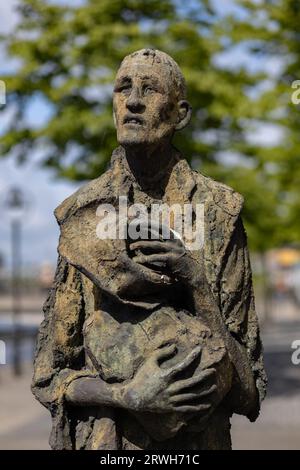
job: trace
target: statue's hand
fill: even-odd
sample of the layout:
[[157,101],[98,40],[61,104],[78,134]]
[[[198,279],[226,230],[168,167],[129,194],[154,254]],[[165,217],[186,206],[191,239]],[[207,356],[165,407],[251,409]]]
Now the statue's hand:
[[201,413],[207,414],[211,409],[215,392],[217,387],[212,381],[215,374],[215,369],[207,369],[196,375],[190,378],[178,380],[176,377],[180,372],[184,372],[200,354],[201,348],[197,347],[190,352],[185,358],[172,367],[161,367],[162,362],[173,356],[176,352],[176,345],[162,347],[156,351],[148,358],[137,372],[133,379],[124,387],[122,395],[123,407],[136,412],[142,412],[165,413],[176,412],[189,413],[193,415]]
[[179,280],[188,285],[199,285],[201,274],[201,268],[198,263],[190,254],[180,239],[176,238],[164,241],[156,240],[142,240],[130,243],[130,251],[138,251],[138,254],[132,258],[135,262],[153,269],[157,268],[157,262],[161,265],[163,264],[164,269],[172,275],[175,279]]

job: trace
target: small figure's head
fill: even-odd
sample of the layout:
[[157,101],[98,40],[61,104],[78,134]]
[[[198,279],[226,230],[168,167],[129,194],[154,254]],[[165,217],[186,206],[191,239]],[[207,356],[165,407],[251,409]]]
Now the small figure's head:
[[191,115],[191,107],[186,100],[186,89],[183,75],[176,62],[164,52],[152,49],[142,49],[124,58],[117,73],[115,84],[113,101],[114,119],[117,131],[118,142],[125,147],[133,147],[154,145],[171,140],[175,131],[184,128],[189,122]]

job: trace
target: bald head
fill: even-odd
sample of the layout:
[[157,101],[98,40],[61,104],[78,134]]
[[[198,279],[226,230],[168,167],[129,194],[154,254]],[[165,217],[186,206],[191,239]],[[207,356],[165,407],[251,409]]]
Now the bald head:
[[149,65],[154,66],[158,66],[161,68],[167,82],[173,85],[175,94],[178,100],[182,100],[186,99],[186,87],[185,80],[181,71],[176,61],[166,53],[156,49],[145,48],[132,53],[124,58],[120,66],[120,68],[123,66],[128,66],[130,62],[143,62]]
[[114,116],[117,132],[118,142],[125,147],[139,146],[144,148],[148,145],[152,146],[170,142],[175,131],[182,129],[188,124],[191,114],[191,107],[185,99],[186,93],[185,81],[178,65],[170,56],[163,52],[151,49],[142,49],[125,57],[121,64],[116,77],[113,102]]

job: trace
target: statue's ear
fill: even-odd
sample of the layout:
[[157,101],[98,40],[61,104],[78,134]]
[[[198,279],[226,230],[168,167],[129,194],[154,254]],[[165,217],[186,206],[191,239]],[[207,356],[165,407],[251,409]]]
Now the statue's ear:
[[114,110],[113,111],[113,120],[115,128],[116,128],[117,124],[116,123],[116,118]]
[[178,122],[175,128],[175,130],[180,130],[187,126],[191,118],[192,108],[188,101],[184,100],[182,100],[178,102]]

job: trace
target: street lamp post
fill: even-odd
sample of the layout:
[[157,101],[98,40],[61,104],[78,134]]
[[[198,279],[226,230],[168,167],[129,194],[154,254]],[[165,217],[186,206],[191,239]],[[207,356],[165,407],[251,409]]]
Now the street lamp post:
[[11,214],[11,238],[12,260],[12,301],[13,323],[13,367],[15,375],[21,375],[21,334],[19,322],[19,316],[21,312],[21,217],[26,204],[24,196],[20,189],[15,187],[10,189],[7,199],[6,205]]

